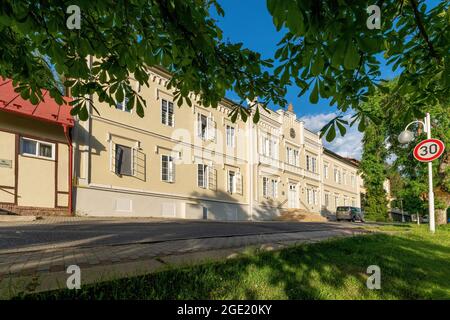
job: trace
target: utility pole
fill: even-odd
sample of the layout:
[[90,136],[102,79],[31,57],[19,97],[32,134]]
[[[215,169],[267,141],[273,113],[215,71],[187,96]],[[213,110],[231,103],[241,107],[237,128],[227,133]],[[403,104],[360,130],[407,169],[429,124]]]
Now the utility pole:
[[[434,199],[433,180],[432,163],[430,160],[428,163],[428,167],[429,189],[429,200],[428,198],[429,206],[429,218],[430,230],[433,234],[435,231],[435,214]],[[427,139],[431,139],[431,123],[430,114],[426,112],[426,121],[425,121],[427,129]]]

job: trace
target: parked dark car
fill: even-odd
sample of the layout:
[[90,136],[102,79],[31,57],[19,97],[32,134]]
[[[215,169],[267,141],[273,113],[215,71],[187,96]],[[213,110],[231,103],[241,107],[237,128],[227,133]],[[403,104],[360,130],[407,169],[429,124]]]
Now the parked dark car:
[[345,220],[354,221],[352,222],[358,221],[365,222],[364,217],[364,213],[360,208],[348,206],[338,206],[336,212],[336,220],[338,221]]

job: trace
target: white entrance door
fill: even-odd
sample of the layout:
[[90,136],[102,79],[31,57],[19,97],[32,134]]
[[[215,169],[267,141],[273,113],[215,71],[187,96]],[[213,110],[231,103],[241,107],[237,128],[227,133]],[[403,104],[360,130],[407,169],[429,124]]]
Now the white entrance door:
[[288,207],[291,208],[296,208],[298,207],[297,203],[298,199],[297,187],[296,184],[289,184],[288,197]]

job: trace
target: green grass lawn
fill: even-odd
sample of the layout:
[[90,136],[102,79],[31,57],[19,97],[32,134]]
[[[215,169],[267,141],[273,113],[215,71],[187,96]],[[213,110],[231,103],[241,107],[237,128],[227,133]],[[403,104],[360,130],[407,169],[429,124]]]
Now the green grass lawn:
[[[404,225],[402,226],[382,226],[368,228],[390,232],[330,240],[314,244],[302,245],[274,252],[253,252],[237,259],[169,270],[153,274],[85,286],[80,290],[62,290],[22,296],[16,298],[35,299],[450,299],[450,226],[439,227],[435,235],[430,235],[426,226]],[[381,290],[369,290],[366,286],[366,270],[369,265],[378,265],[381,269]]]

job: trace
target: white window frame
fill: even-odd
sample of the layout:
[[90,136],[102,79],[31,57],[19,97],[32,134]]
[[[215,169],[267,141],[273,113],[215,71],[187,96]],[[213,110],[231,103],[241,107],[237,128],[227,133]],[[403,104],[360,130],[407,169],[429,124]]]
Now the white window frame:
[[[236,193],[237,190],[236,185],[236,178],[237,172],[233,170],[227,170],[227,192],[228,192],[232,194]],[[231,173],[233,173],[233,178],[230,184],[230,181]]]
[[[115,174],[121,176],[135,176],[135,158],[136,148],[134,147],[129,147],[129,146],[116,143],[113,143],[114,148],[112,152],[114,152],[114,166],[113,164]],[[131,174],[121,174],[117,172],[116,161],[117,161],[116,157],[117,147],[118,145],[123,147],[130,148],[131,152],[131,160],[130,158],[131,164],[130,162],[131,170]]]
[[310,190],[308,187],[306,190],[306,199],[308,204],[312,204],[310,202]]
[[[33,157],[43,159],[51,160],[55,160],[56,151],[56,147],[55,143],[48,142],[25,137],[21,137],[20,146],[20,151],[21,155]],[[23,142],[24,140],[31,141],[36,143],[36,153],[34,154],[24,152],[23,147]],[[46,146],[51,146],[52,150],[52,156],[50,157],[43,156],[39,155],[40,146],[41,144],[48,145]]]
[[[173,102],[165,99],[161,99],[161,109],[160,107],[161,113],[161,123],[165,125],[170,127],[174,127],[175,118],[174,117],[174,109]],[[166,110],[164,110],[163,105],[165,101],[166,103]],[[172,113],[169,112],[170,108],[170,103],[172,106]],[[165,121],[164,122],[163,116],[164,112],[166,113],[165,117]],[[169,119],[171,116],[171,123],[170,125]]]
[[293,154],[294,152],[294,165],[298,167],[299,165],[299,150],[295,149],[294,148]]
[[333,170],[335,170],[334,175],[335,173],[335,182],[339,184],[341,184],[342,183],[341,170],[336,168]]
[[236,131],[235,127],[230,125],[226,125],[226,143],[227,147],[234,148],[235,146],[235,131]]
[[297,166],[297,161],[298,151],[290,147],[286,147],[286,151],[287,163],[290,165]]
[[265,135],[262,140],[263,140],[262,146],[263,148],[262,152],[264,156],[269,157],[270,157],[270,145],[271,145],[269,137]]
[[[197,136],[203,140],[207,140],[208,138],[208,116],[205,115],[201,113],[198,113],[197,116]],[[205,129],[203,133],[202,129],[202,118],[206,119],[205,120]]]
[[311,155],[307,154],[306,157],[306,167],[307,171],[315,173],[317,172],[317,158]]
[[273,198],[277,198],[278,196],[278,180],[274,179],[271,179],[270,181],[271,185],[271,189],[272,193],[270,196]]
[[271,141],[270,157],[274,159],[278,159],[278,142],[277,140],[272,138]]
[[[206,189],[208,188],[209,180],[209,166],[205,164],[197,164],[197,186],[201,188]],[[201,171],[203,175],[203,179],[200,179],[200,175],[199,177],[200,171],[200,167],[202,167],[202,171]]]
[[329,166],[328,164],[324,164],[324,176],[327,180],[329,176]]
[[[161,181],[166,182],[172,183],[175,182],[175,166],[174,159],[172,156],[168,155],[161,155],[160,169],[161,175]],[[163,167],[164,157],[167,157],[167,179],[164,178],[163,173]]]

